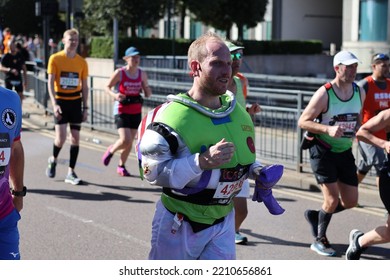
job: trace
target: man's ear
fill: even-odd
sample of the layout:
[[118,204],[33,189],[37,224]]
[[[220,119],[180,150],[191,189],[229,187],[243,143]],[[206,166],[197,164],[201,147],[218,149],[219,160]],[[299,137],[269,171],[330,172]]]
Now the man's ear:
[[198,61],[194,60],[190,62],[190,66],[191,72],[193,76],[199,76],[198,73],[199,75],[198,71],[201,70],[200,65],[200,63]]

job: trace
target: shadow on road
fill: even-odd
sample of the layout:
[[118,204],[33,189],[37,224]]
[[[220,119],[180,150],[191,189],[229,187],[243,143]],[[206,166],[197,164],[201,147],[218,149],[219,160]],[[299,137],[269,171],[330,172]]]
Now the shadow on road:
[[77,191],[65,190],[53,190],[33,189],[29,189],[29,192],[38,194],[55,196],[59,198],[69,199],[76,200],[81,200],[86,201],[84,200],[95,201],[111,201],[115,200],[120,201],[142,203],[156,203],[152,200],[144,200],[134,199],[130,196],[121,195],[121,194],[107,192],[91,193],[86,193]]

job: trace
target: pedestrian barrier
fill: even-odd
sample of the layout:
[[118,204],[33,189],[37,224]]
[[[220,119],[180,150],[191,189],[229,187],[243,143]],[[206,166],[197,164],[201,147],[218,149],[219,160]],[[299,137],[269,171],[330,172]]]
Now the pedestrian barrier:
[[[303,151],[299,148],[302,137],[302,131],[297,125],[298,118],[309,100],[316,89],[326,81],[322,79],[299,77],[292,77],[252,74],[248,73],[249,87],[248,103],[256,102],[261,105],[262,110],[254,118],[256,137],[257,157],[264,163],[277,163],[285,165],[287,168],[294,169],[298,172],[311,172],[308,156],[308,151]],[[193,80],[189,75],[187,70],[150,67],[142,67],[148,74],[149,83],[152,89],[153,94],[150,98],[144,99],[143,114],[165,101],[167,95],[189,91]],[[114,123],[113,110],[113,100],[103,89],[102,84],[108,81],[109,77],[95,76],[89,76],[90,96],[89,100],[90,114],[86,126],[93,130],[117,133]],[[47,114],[52,114],[51,104],[48,100],[46,69],[35,67],[33,72],[28,72],[28,92],[35,98],[36,102],[44,107]],[[354,148],[356,158],[358,157],[357,148]]]

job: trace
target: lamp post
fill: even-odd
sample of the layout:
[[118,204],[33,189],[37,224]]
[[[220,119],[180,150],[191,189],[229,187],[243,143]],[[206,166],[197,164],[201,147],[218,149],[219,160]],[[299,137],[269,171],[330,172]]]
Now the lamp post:
[[50,29],[50,21],[53,15],[57,14],[58,12],[58,8],[59,8],[57,0],[37,0],[35,3],[35,12],[36,16],[40,16],[42,17],[43,25],[42,23],[43,29],[43,39],[44,57],[43,61],[45,66],[47,66],[48,59],[49,57],[48,42],[50,35],[49,33]]
[[67,28],[69,29],[73,28],[73,1],[71,0],[67,0]]

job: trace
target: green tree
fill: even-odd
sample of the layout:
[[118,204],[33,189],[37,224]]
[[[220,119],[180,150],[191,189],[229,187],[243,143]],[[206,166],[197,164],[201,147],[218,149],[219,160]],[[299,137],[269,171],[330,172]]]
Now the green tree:
[[113,19],[117,18],[119,25],[119,31],[121,35],[125,35],[129,27],[131,31],[131,37],[137,37],[136,31],[138,26],[143,26],[147,28],[152,28],[164,15],[166,3],[166,0],[156,0],[152,1],[148,0],[113,0],[109,1],[105,0],[84,0],[84,11],[86,16],[85,20],[82,24],[82,28],[85,29],[84,32],[88,32],[92,35],[112,35],[112,29]]
[[88,34],[89,36],[98,35],[112,35],[112,30],[113,18],[119,13],[120,7],[120,0],[113,0],[109,2],[102,0],[84,0],[84,8],[85,20],[81,24],[81,28],[84,34]]
[[240,2],[234,1],[229,0],[229,5],[233,5],[231,11],[236,11],[231,14],[232,21],[237,25],[238,29],[238,39],[241,40],[243,39],[243,35],[244,27],[250,28],[254,27],[259,23],[264,21],[264,16],[266,12],[266,8],[269,0],[248,0]]
[[195,19],[200,21],[207,25],[213,26],[213,27],[226,32],[226,36],[229,40],[231,36],[230,31],[234,23],[238,26],[238,40],[242,40],[243,36],[244,26],[249,28],[254,27],[260,22],[264,21],[264,17],[268,0],[247,0],[243,1],[231,0],[188,0],[188,6],[192,14],[195,14]]

